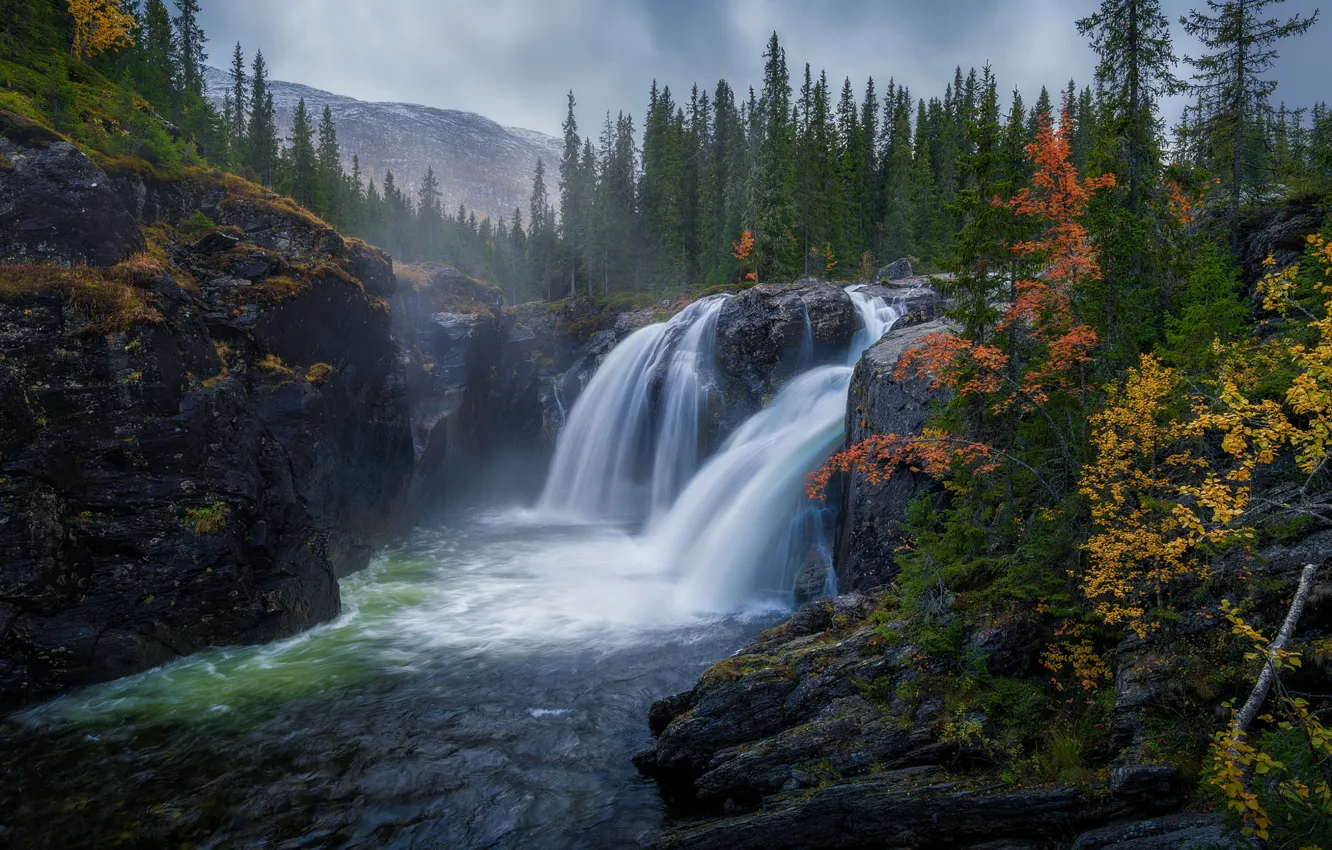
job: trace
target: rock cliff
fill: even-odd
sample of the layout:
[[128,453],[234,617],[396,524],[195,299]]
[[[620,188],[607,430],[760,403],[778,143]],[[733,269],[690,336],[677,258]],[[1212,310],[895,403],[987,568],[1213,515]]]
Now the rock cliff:
[[22,120],[6,115],[1,142],[9,166],[0,173],[0,270],[0,699],[5,707],[72,686],[126,675],[212,645],[268,641],[303,629],[339,613],[338,576],[363,567],[401,518],[399,497],[413,466],[409,411],[386,298],[395,287],[391,261],[378,250],[346,239],[283,200],[235,179],[202,172],[169,182],[127,169],[107,173],[66,142],[35,132],[16,132]]

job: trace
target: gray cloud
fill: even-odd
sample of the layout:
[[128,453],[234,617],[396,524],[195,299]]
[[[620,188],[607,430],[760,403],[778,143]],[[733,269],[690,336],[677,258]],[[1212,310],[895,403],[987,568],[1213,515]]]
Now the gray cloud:
[[[798,80],[805,63],[826,71],[836,87],[848,76],[860,94],[871,75],[882,90],[890,76],[925,97],[941,94],[954,69],[992,63],[1003,89],[1020,86],[1030,104],[1042,84],[1057,92],[1073,77],[1080,85],[1090,81],[1094,58],[1077,32],[1073,21],[1096,7],[1096,0],[933,0],[484,0],[215,0],[205,3],[204,17],[214,64],[223,65],[238,40],[248,54],[261,47],[275,77],[365,99],[403,101],[478,112],[502,123],[557,133],[564,114],[564,94],[572,88],[579,101],[578,117],[584,131],[599,127],[604,112],[625,110],[641,120],[653,79],[683,96],[694,82],[710,91],[718,78],[727,78],[739,92],[759,83],[766,37],[775,29],[783,41],[793,77]],[[1285,44],[1275,74],[1282,82],[1277,97],[1301,106],[1327,97],[1325,57],[1332,44],[1332,21],[1324,20],[1305,36]],[[1275,8],[1278,14],[1311,13],[1315,0],[1293,0]],[[1164,0],[1173,20],[1202,0]],[[1179,52],[1197,52],[1176,25]]]

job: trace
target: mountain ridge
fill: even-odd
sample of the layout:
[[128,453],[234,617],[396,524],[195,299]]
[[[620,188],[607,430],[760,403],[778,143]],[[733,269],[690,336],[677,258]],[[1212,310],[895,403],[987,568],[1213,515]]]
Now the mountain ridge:
[[[535,130],[505,126],[476,113],[407,103],[365,101],[298,83],[270,79],[279,131],[288,134],[297,103],[303,98],[314,121],[327,105],[336,125],[345,165],[350,169],[353,156],[359,157],[363,176],[381,185],[390,170],[399,186],[414,196],[428,167],[433,168],[440,185],[444,207],[452,212],[461,204],[481,218],[511,218],[514,209],[527,210],[537,158],[542,157],[550,169],[562,154],[562,141]],[[206,95],[218,105],[231,87],[230,73],[210,66],[205,73]]]

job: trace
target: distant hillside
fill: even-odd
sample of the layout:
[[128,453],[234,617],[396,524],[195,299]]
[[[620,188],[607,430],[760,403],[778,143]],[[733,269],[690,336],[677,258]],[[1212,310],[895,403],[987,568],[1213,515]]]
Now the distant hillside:
[[[315,121],[326,105],[331,108],[348,170],[353,155],[359,156],[363,173],[382,184],[384,174],[390,169],[401,186],[414,192],[427,168],[433,167],[439,179],[446,209],[455,210],[460,203],[482,216],[511,218],[514,207],[522,208],[525,219],[537,156],[544,157],[548,167],[555,168],[563,148],[560,140],[536,131],[505,127],[474,113],[398,103],[371,103],[293,83],[271,81],[278,123],[284,135],[289,129],[295,107],[303,97]],[[209,67],[206,78],[208,96],[219,103],[230,82],[226,72]]]

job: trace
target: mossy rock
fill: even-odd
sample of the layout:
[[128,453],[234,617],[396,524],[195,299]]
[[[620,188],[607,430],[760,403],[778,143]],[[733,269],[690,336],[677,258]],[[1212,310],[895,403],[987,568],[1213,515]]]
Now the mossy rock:
[[57,142],[65,141],[64,137],[39,122],[18,113],[7,110],[0,110],[0,135],[21,146],[31,148],[44,149]]

